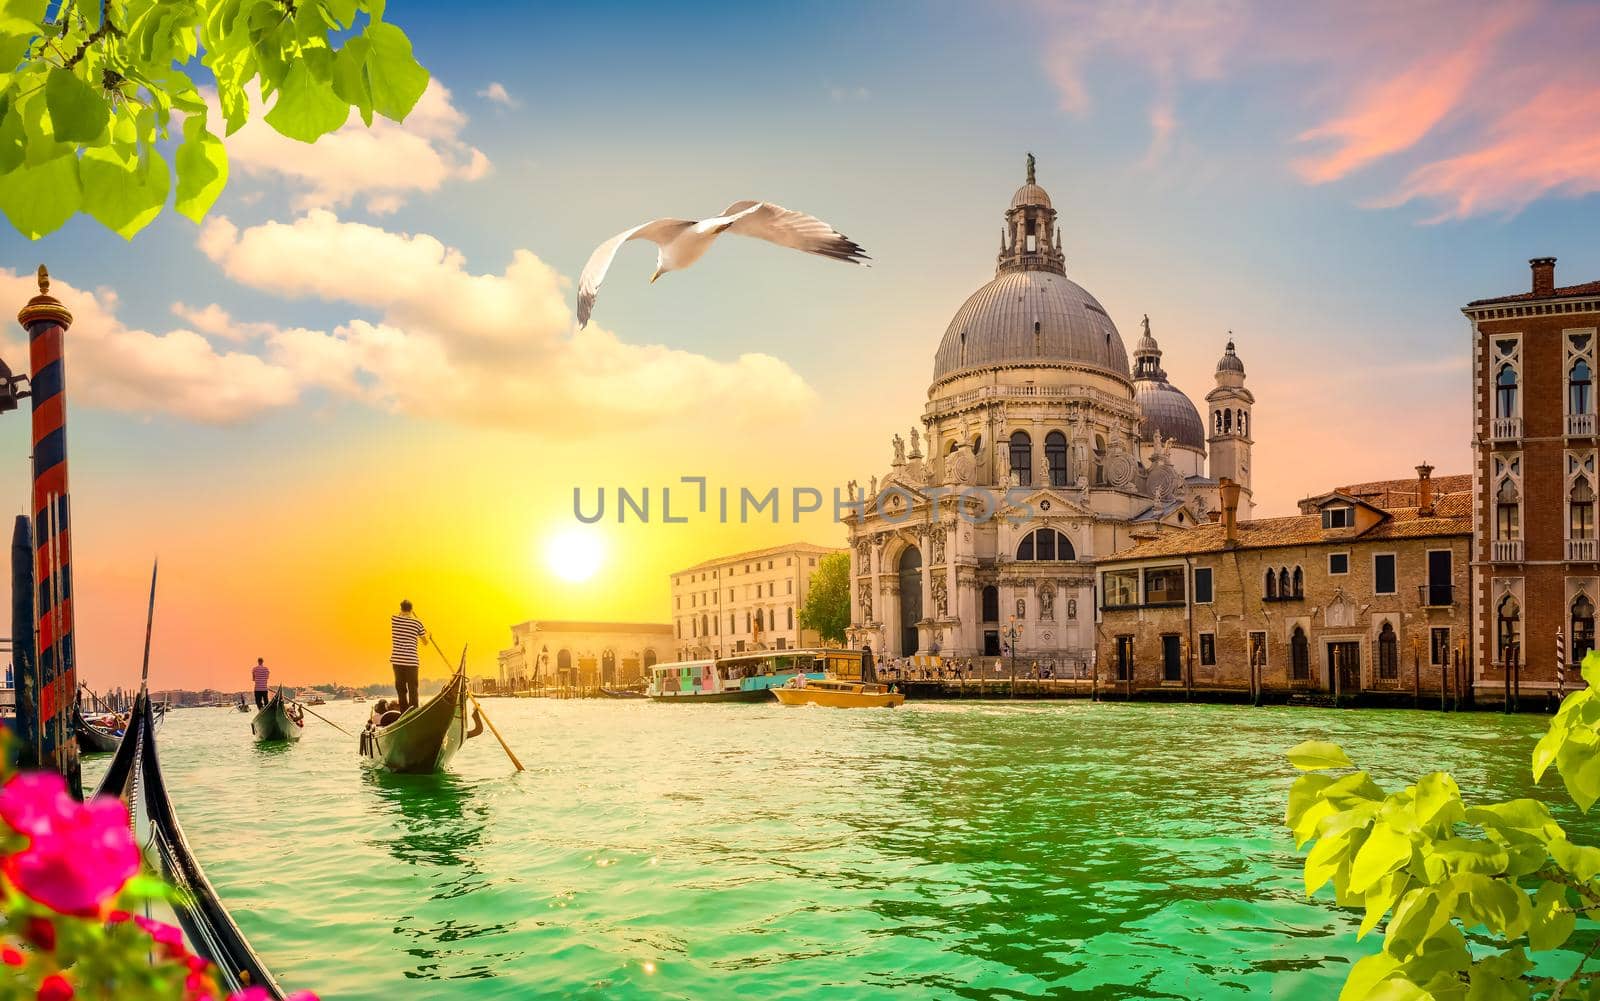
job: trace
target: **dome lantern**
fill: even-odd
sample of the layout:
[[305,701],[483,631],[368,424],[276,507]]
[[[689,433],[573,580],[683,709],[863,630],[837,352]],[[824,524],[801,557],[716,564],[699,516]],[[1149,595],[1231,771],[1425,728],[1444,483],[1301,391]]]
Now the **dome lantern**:
[[997,275],[1013,271],[1044,271],[1065,275],[1064,256],[1060,248],[1059,231],[1055,224],[1056,215],[1047,192],[1037,184],[1035,176],[1035,160],[1031,152],[1027,157],[1026,181],[1015,193],[1005,214],[1006,226],[997,265]]

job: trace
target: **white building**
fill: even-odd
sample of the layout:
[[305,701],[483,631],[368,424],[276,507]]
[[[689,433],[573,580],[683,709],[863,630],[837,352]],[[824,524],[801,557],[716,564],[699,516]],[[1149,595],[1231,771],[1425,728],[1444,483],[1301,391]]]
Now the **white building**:
[[752,650],[796,648],[821,645],[816,631],[799,629],[798,617],[820,557],[844,550],[798,542],[709,560],[672,574],[671,596],[677,659],[716,656]]
[[631,685],[643,679],[647,670],[657,662],[671,659],[673,627],[667,624],[602,622],[531,621],[512,626],[513,645],[498,654],[501,689],[522,690],[552,687],[593,688],[602,685]]
[[1031,155],[1026,180],[1005,212],[996,277],[970,296],[953,317],[935,354],[933,379],[919,429],[911,429],[909,450],[897,434],[888,473],[851,485],[869,500],[846,520],[852,552],[852,644],[891,655],[936,652],[954,656],[999,655],[1014,632],[1018,655],[1043,661],[1092,660],[1095,643],[1093,562],[1149,537],[1213,520],[1222,477],[1241,484],[1240,518],[1250,514],[1250,393],[1231,339],[1214,373],[1208,420],[1168,378],[1146,317],[1131,369],[1124,342],[1111,317],[1090,293],[1066,277],[1061,235],[1049,196],[1034,180]]

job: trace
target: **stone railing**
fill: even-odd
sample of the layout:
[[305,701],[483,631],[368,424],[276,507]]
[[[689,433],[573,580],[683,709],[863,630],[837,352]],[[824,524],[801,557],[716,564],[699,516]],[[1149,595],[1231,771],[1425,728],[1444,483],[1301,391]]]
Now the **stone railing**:
[[1591,562],[1596,561],[1597,551],[1597,539],[1591,538],[1587,539],[1568,539],[1565,544],[1566,556],[1566,561]]
[[1492,540],[1491,545],[1491,561],[1496,562],[1521,562],[1523,558],[1523,545],[1522,540]]
[[1514,440],[1522,438],[1522,418],[1493,418],[1491,422],[1491,439],[1498,441]]
[[1569,436],[1594,436],[1596,432],[1596,415],[1591,413],[1584,414],[1568,414],[1566,420],[1567,429],[1565,433]]

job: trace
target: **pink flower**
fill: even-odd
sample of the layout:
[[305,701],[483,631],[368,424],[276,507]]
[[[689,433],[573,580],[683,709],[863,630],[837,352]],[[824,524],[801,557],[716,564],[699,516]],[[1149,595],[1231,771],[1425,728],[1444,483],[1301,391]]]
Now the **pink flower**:
[[61,777],[48,772],[48,778],[35,782],[36,775],[17,775],[0,790],[0,817],[30,838],[28,847],[4,859],[3,872],[24,894],[58,912],[78,916],[99,915],[139,869],[139,853],[130,829],[128,812],[123,802],[105,797],[79,805],[66,796],[63,804],[55,791],[65,792]]
[[136,925],[150,935],[153,942],[162,947],[161,951],[167,958],[178,959],[188,955],[181,930],[175,926],[141,916],[135,916],[133,920]]
[[51,974],[42,980],[37,993],[38,1001],[70,1001],[74,995],[74,990],[70,982],[62,974]]
[[231,995],[227,1001],[270,1001],[270,996],[264,987],[252,986]]
[[21,952],[13,947],[7,946],[0,949],[0,961],[8,966],[17,967],[24,965],[26,959]]
[[42,771],[15,774],[0,790],[0,817],[16,831],[31,837],[47,837],[53,828],[68,824],[78,805],[68,792],[64,778],[59,773]]

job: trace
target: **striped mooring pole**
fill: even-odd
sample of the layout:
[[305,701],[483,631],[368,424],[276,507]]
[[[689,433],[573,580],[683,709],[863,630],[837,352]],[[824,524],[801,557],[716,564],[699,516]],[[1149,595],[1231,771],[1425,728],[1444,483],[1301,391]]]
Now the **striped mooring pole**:
[[77,684],[73,620],[64,361],[64,335],[73,320],[69,311],[49,293],[49,275],[43,264],[38,270],[38,293],[20,311],[17,318],[29,336],[33,458],[32,502],[37,646],[31,669],[35,673],[37,700],[29,719],[18,718],[19,736],[40,767],[61,772],[74,794],[81,796],[81,777],[73,714]]
[[1565,679],[1566,651],[1563,629],[1558,626],[1555,639],[1556,657],[1555,673],[1558,689],[1558,701],[1564,698]]

